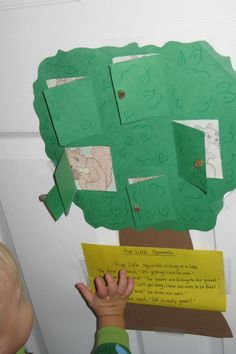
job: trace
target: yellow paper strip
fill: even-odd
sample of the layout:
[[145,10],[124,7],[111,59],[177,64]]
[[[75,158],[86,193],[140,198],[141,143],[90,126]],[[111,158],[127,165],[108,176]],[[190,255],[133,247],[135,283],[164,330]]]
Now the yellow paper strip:
[[134,303],[146,304],[171,307],[195,309],[218,311],[226,311],[226,298],[224,277],[223,254],[219,251],[206,251],[174,249],[124,246],[110,246],[90,244],[82,244],[84,254],[89,274],[90,286],[94,290],[94,280],[98,275],[102,276],[109,271],[117,280],[119,269],[125,269],[128,276],[134,277],[135,281],[135,288],[129,302]]

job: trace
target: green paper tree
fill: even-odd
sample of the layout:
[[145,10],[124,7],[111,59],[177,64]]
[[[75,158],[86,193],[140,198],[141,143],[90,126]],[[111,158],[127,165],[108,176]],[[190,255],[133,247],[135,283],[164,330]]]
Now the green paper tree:
[[[55,185],[43,201],[56,220],[63,212],[68,213],[72,202],[82,209],[87,222],[94,227],[102,226],[110,229],[119,230],[130,228],[142,231],[147,228],[185,230],[193,229],[208,230],[214,227],[218,213],[222,207],[224,194],[236,188],[236,77],[229,58],[218,55],[208,43],[202,41],[188,44],[169,42],[161,48],[152,45],[140,47],[136,44],[130,44],[122,48],[106,47],[96,49],[80,48],[67,52],[59,51],[56,56],[44,60],[40,65],[37,80],[34,85],[35,102],[34,106],[40,121],[40,131],[45,143],[47,156],[55,163]],[[91,178],[97,173],[100,183],[108,186],[99,191]],[[72,151],[72,159],[81,166],[77,177],[67,151]],[[78,149],[87,148],[92,155],[76,155]],[[101,158],[100,147],[106,147],[106,152]]]

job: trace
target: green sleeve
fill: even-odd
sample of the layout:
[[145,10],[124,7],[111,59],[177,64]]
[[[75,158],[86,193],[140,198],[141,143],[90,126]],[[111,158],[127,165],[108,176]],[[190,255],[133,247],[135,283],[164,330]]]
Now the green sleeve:
[[129,349],[129,340],[127,332],[123,329],[115,327],[105,327],[98,330],[97,333],[96,345],[95,350],[92,354],[131,354],[130,350]]
[[25,353],[24,348],[22,348],[18,351],[17,352],[16,354],[24,354]]

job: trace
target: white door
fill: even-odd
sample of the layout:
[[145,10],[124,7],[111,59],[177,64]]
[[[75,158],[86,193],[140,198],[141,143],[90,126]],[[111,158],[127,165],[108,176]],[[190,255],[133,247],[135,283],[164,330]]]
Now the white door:
[[[72,206],[70,216],[62,217],[56,224],[52,219],[42,203],[38,200],[39,195],[48,191],[54,183],[52,175],[54,168],[44,152],[44,145],[38,133],[38,121],[32,105],[33,99],[32,84],[37,77],[37,67],[44,58],[55,55],[57,49],[68,50],[77,47],[96,47],[106,45],[119,45],[135,41],[144,44],[154,43],[159,46],[169,40],[176,40],[186,42],[203,39],[211,43],[216,50],[224,55],[229,55],[236,67],[236,24],[235,20],[236,6],[235,0],[229,0],[219,3],[212,0],[198,1],[184,0],[176,2],[169,0],[118,0],[74,0],[0,0],[0,83],[0,115],[0,238],[14,250],[21,266],[28,292],[34,307],[36,320],[33,333],[28,343],[28,349],[36,354],[86,354],[92,350],[95,330],[95,320],[93,315],[87,308],[74,287],[75,283],[80,280],[85,281],[80,243],[84,241],[93,243],[118,244],[118,233],[100,228],[95,230],[85,222],[79,208]],[[223,250],[227,265],[228,309],[225,315],[234,334],[236,334],[236,287],[233,281],[236,274],[236,259],[234,253],[236,246],[236,219],[236,190],[225,197],[225,205],[219,216],[215,229],[206,233],[194,231],[191,234],[195,248]],[[176,353],[193,354],[234,354],[236,346],[235,338],[225,340],[191,335],[130,331],[131,349],[134,354],[172,354]]]

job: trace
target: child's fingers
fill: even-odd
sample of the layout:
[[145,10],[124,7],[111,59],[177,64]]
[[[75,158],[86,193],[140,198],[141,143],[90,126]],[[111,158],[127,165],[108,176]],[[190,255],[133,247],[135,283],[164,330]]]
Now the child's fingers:
[[108,273],[108,274],[105,275],[105,279],[107,284],[108,294],[109,297],[113,297],[117,295],[117,292],[118,286],[115,280],[112,276],[112,275]]
[[79,283],[74,286],[78,289],[82,296],[88,304],[91,304],[94,296],[93,292],[84,284],[83,283]]
[[107,286],[105,282],[101,277],[97,277],[95,280],[95,284],[96,288],[97,296],[102,299],[102,298],[106,298],[108,295],[108,291]]
[[134,279],[133,277],[129,277],[127,280],[127,286],[123,294],[125,297],[129,297],[132,293],[134,288]]
[[125,291],[127,286],[127,278],[125,270],[120,270],[119,275],[118,289],[118,293],[122,295]]

